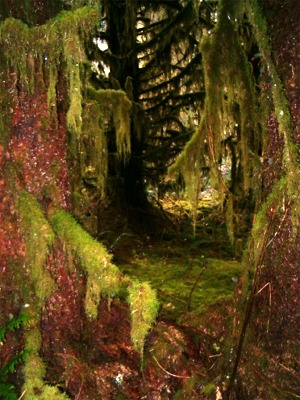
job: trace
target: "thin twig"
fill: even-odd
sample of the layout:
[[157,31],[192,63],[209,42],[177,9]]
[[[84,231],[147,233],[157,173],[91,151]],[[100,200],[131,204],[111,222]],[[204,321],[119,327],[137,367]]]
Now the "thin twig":
[[190,291],[189,296],[187,303],[187,311],[191,311],[191,305],[192,295],[195,290],[198,283],[199,283],[200,279],[202,276],[208,264],[207,261],[204,261],[202,265],[202,268]]
[[158,292],[168,297],[172,298],[177,301],[181,302],[181,303],[185,304],[187,303],[183,300],[173,295],[172,295],[161,289],[157,289]]
[[20,397],[19,396],[18,400],[21,400],[24,396],[27,390],[26,388],[22,393]]
[[185,376],[173,374],[168,371],[163,367],[161,365],[158,361],[154,355],[152,355],[153,359],[155,360],[157,364],[163,371],[169,375],[177,378],[184,379],[191,378],[191,376]]
[[[252,283],[252,287],[249,295],[247,304],[245,312],[244,320],[242,326],[240,335],[233,367],[232,371],[230,375],[229,382],[225,394],[225,399],[229,399],[230,395],[237,372],[238,366],[241,358],[244,341],[250,318],[252,311],[252,307],[255,295],[257,291],[257,285],[265,254],[272,228],[275,217],[275,212],[269,222],[265,235],[260,254],[256,265],[254,278]],[[274,237],[272,235],[271,239]]]

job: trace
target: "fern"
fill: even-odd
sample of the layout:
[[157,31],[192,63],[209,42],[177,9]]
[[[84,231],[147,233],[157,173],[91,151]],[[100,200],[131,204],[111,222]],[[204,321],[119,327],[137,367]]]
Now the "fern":
[[7,400],[18,400],[18,395],[13,385],[6,383],[0,382],[0,399]]
[[[14,386],[7,382],[7,375],[14,372],[18,363],[22,362],[26,356],[31,352],[27,350],[21,350],[9,360],[9,362],[3,366],[0,370],[0,399],[7,400],[18,400],[18,394]],[[25,315],[21,314],[15,317],[14,317],[6,324],[0,328],[0,343],[4,342],[6,334],[10,331],[15,331],[13,330],[19,329],[22,324],[26,326],[30,318]]]
[[8,331],[14,331],[14,330],[19,328],[22,324],[26,326],[30,318],[27,316],[23,314],[19,314],[19,315],[13,318],[6,324],[0,328],[0,342],[3,342]]
[[12,357],[8,363],[4,365],[0,371],[0,381],[8,374],[14,372],[17,364],[23,361],[24,361],[25,357],[31,352],[28,350],[21,350],[21,351],[16,354],[16,355]]

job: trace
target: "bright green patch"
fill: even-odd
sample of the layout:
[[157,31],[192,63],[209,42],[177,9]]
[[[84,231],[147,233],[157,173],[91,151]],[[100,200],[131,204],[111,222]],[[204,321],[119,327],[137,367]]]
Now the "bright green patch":
[[39,203],[35,200],[33,196],[26,192],[24,192],[20,195],[18,207],[22,231],[26,247],[26,256],[25,265],[29,272],[29,276],[34,288],[34,292],[37,298],[38,303],[38,307],[42,307],[46,299],[48,298],[55,287],[54,281],[46,269],[46,261],[52,245],[55,239],[55,235],[51,227],[45,217],[40,207]]
[[130,276],[142,280],[148,280],[153,288],[157,290],[159,299],[162,305],[162,312],[178,320],[183,320],[191,315],[201,316],[206,314],[210,307],[230,302],[233,298],[234,291],[238,277],[242,274],[241,264],[234,260],[205,259],[201,257],[180,255],[169,257],[165,248],[165,255],[153,254],[149,253],[141,257],[136,258],[132,263],[123,265],[121,269]]
[[128,288],[129,296],[128,301],[130,305],[131,313],[132,326],[131,335],[132,341],[136,349],[140,351],[141,355],[143,355],[144,344],[146,336],[156,318],[158,312],[159,304],[157,300],[155,291],[151,287],[148,283],[133,282]]
[[85,302],[85,306],[87,314],[90,318],[96,318],[98,313],[98,306],[101,294],[111,297],[117,295],[121,288],[124,287],[124,281],[121,276],[121,274],[117,267],[111,263],[111,257],[108,253],[106,248],[100,243],[95,240],[84,230],[81,227],[70,214],[60,210],[51,217],[51,221],[56,232],[61,239],[67,244],[68,248],[83,269],[87,275],[87,289]]

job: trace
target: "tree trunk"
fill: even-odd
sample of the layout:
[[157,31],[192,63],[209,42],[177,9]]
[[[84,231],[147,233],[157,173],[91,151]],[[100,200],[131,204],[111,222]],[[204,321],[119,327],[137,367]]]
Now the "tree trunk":
[[[137,22],[137,1],[124,0],[116,2],[105,0],[104,5],[105,13],[107,17],[107,43],[112,56],[110,67],[110,78],[113,86],[116,85],[126,92],[130,99],[137,103],[139,99],[138,98],[139,75],[137,53],[136,54],[137,36],[136,28]],[[133,120],[130,128],[131,150],[131,154],[128,160],[118,167],[119,171],[119,179],[117,192],[115,192],[116,200],[128,208],[141,208],[145,207],[147,203],[146,199],[142,155],[143,145],[145,134],[140,135],[137,131],[137,128]],[[144,132],[147,127],[143,126]]]
[[[25,362],[12,379],[23,399],[68,399],[67,392],[74,398],[115,398],[127,390],[134,397],[142,391],[140,385],[122,384],[123,375],[139,377],[138,367],[143,355],[145,337],[157,314],[158,305],[155,294],[147,283],[132,282],[118,270],[106,248],[91,237],[70,215],[77,212],[80,205],[86,211],[87,196],[82,181],[101,192],[103,142],[101,112],[94,118],[101,104],[90,100],[84,103],[82,81],[86,59],[84,46],[88,40],[92,43],[94,28],[99,22],[99,12],[91,6],[64,13],[43,25],[31,28],[19,20],[10,18],[0,24],[0,87],[1,99],[0,128],[0,275],[1,284],[0,327],[20,326],[20,321],[24,323],[24,335],[6,335],[6,343],[1,347],[0,364],[15,363],[14,355]],[[121,91],[114,100],[125,107],[130,103]],[[0,390],[12,390],[4,380],[2,366],[0,372]],[[64,394],[56,385],[63,385]],[[42,15],[45,8],[40,8]]]
[[[267,114],[263,153],[262,188],[262,205],[255,217],[251,240],[244,258],[244,265],[251,265],[247,273],[254,274],[251,291],[245,304],[241,302],[241,312],[236,330],[239,336],[233,336],[236,343],[232,345],[229,358],[234,360],[234,364],[227,368],[225,374],[231,378],[228,389],[225,393],[225,398],[277,398],[288,399],[300,396],[299,364],[297,360],[300,346],[300,321],[299,308],[300,300],[299,267],[300,247],[298,195],[299,191],[299,166],[295,159],[299,157],[300,134],[299,125],[300,116],[299,99],[300,75],[299,60],[300,48],[299,43],[300,31],[299,26],[300,10],[299,3],[294,0],[282,0],[277,2],[266,0],[263,3],[264,14],[268,24],[274,62],[274,74],[269,75],[270,70],[261,69],[261,78],[262,98],[267,99],[272,91],[282,85],[281,95],[269,102]],[[247,290],[249,282],[245,273],[244,289]],[[232,358],[233,349],[237,345],[237,353]],[[235,378],[238,383],[232,391]],[[281,120],[290,113],[285,122]],[[277,73],[281,80],[276,79]]]

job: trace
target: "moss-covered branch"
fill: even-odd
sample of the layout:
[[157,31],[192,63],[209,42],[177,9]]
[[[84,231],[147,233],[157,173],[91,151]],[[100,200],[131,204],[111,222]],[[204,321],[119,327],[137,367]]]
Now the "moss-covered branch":
[[85,302],[85,306],[87,314],[90,318],[96,318],[98,314],[98,306],[101,294],[112,297],[118,294],[124,286],[124,281],[117,267],[111,263],[111,257],[108,253],[105,247],[95,240],[85,231],[77,223],[74,218],[64,211],[60,210],[50,217],[51,222],[56,233],[66,244],[69,250],[87,275],[87,289]]
[[51,227],[45,217],[38,202],[27,192],[23,192],[20,196],[18,206],[22,231],[26,247],[26,258],[25,265],[29,272],[29,276],[34,288],[34,292],[37,298],[39,310],[43,305],[55,287],[54,281],[45,267],[46,265],[46,261],[55,238],[55,235]]
[[145,338],[157,315],[159,305],[156,296],[155,292],[148,283],[130,282],[111,261],[111,257],[104,246],[95,240],[85,231],[84,231],[70,215],[64,211],[60,210],[53,214],[50,218],[51,222],[56,233],[65,243],[75,259],[87,275],[87,287],[85,303],[86,312],[89,317],[95,319],[98,314],[98,306],[101,295],[106,295],[112,297],[120,294],[128,289],[128,302],[130,306],[132,324],[131,333],[133,344],[138,351],[143,352]]

